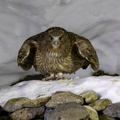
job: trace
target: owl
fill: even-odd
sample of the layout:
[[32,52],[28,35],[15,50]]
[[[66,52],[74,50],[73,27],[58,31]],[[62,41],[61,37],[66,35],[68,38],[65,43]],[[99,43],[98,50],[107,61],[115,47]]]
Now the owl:
[[78,35],[74,33],[68,31],[60,27],[52,27],[41,33],[33,36],[29,38],[24,42],[19,51],[17,61],[18,65],[26,71],[30,69],[33,66],[37,72],[40,72],[41,74],[48,75],[50,75],[43,79],[48,80],[62,79],[63,78],[63,74],[65,74],[70,73],[68,74],[75,73],[79,68],[86,69],[90,64],[94,71],[97,71],[99,67],[99,63],[98,59],[97,54],[90,41],[84,37]]

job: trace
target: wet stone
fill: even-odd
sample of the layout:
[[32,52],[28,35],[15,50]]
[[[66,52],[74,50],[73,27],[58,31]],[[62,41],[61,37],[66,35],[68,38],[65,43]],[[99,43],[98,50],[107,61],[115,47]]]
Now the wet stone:
[[54,109],[46,112],[45,115],[45,120],[89,120],[89,114],[85,108],[79,104],[77,103],[72,102],[70,103],[66,103],[59,105]]
[[100,99],[88,105],[94,108],[95,110],[100,111],[104,110],[107,106],[111,105],[113,103],[109,100],[107,99]]
[[53,108],[54,108],[59,105],[64,103],[73,102],[79,103],[81,106],[84,102],[84,100],[81,96],[73,94],[74,93],[68,92],[59,92],[61,93],[57,93],[53,95],[52,94],[51,101],[50,99],[46,105],[46,107]]

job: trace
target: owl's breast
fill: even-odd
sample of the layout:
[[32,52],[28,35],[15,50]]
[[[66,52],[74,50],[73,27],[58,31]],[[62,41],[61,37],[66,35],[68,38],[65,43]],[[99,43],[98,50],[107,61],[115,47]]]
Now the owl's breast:
[[71,55],[71,53],[66,54],[66,56],[64,56],[56,52],[46,52],[46,54],[40,53],[36,55],[35,59],[34,66],[36,70],[37,71],[43,74],[48,74],[52,73],[57,74],[61,72],[64,73],[73,73],[81,67],[80,60],[75,60],[78,58],[74,59],[76,58],[73,59]]
[[46,52],[45,56],[47,56],[45,57],[51,60],[52,59],[60,58],[61,55],[59,53],[55,52]]

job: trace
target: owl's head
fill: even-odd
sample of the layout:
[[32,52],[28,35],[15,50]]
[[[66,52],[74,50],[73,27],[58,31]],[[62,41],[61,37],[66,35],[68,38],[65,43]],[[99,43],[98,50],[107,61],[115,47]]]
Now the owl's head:
[[54,48],[58,48],[60,46],[64,43],[65,43],[66,40],[67,42],[68,37],[67,39],[68,35],[67,37],[67,31],[65,29],[58,27],[53,27],[45,31],[47,32],[49,36],[49,40],[50,40],[52,45]]

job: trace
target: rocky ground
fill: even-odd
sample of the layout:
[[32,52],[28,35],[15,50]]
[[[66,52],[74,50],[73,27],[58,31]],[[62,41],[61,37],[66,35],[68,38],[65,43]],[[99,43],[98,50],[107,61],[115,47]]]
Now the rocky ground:
[[[77,95],[71,92],[67,91],[66,92],[58,91],[49,97],[39,98],[32,100],[26,97],[15,98],[8,100],[4,106],[2,107],[0,107],[0,120],[119,120],[120,118],[120,102],[116,103],[113,104],[110,99],[99,99],[102,97],[94,91],[88,91],[81,94]],[[19,81],[30,80],[34,78],[35,79],[40,76],[28,76],[23,79]],[[106,74],[109,75],[109,74],[102,72],[104,71],[100,71],[98,72],[93,74],[93,75],[98,76]]]
[[1,106],[0,111],[0,120],[116,120],[120,119],[120,103],[111,104],[113,103],[108,99],[99,99],[99,95],[94,91],[89,91],[78,95],[74,94],[70,92],[58,92],[52,95],[51,97],[41,98],[35,100],[31,100],[27,98],[23,97],[21,98],[17,98],[11,99],[7,102],[3,108]]

